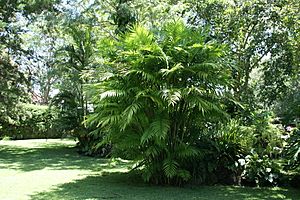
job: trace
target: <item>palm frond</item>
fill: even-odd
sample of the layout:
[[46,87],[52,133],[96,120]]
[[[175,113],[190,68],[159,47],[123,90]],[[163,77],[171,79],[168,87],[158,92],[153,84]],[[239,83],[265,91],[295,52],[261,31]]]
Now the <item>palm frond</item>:
[[100,94],[100,99],[102,100],[106,98],[112,97],[116,97],[125,96],[126,94],[126,92],[122,90],[110,90],[106,91]]
[[159,116],[160,117],[156,117],[153,122],[152,122],[148,128],[143,134],[141,138],[141,143],[143,144],[147,142],[152,139],[156,139],[160,140],[165,139],[167,135],[170,128],[170,122],[169,120]]
[[130,105],[122,112],[122,113],[124,120],[122,121],[124,121],[123,125],[121,129],[122,131],[126,129],[127,126],[131,123],[132,123],[134,115],[136,115],[141,108],[143,106],[139,103],[134,103]]
[[182,178],[184,181],[189,181],[187,180],[191,179],[191,173],[189,171],[185,170],[181,170],[183,169],[177,171],[177,176]]
[[145,152],[146,155],[150,157],[154,158],[159,155],[162,151],[161,147],[160,149],[159,146],[155,145],[150,145],[152,146],[149,146]]
[[182,69],[184,68],[181,63],[178,63],[170,69],[166,68],[160,70],[160,71],[163,75],[164,76],[173,75],[171,74],[177,73]]
[[189,145],[182,143],[180,145],[179,144],[175,150],[175,151],[178,155],[178,156],[183,159],[192,158],[198,157],[200,154],[199,149],[190,145]]
[[101,125],[101,127],[104,127],[108,125],[117,125],[119,123],[123,116],[120,114],[113,114],[115,115],[111,115],[103,117],[102,117],[97,126],[97,127]]
[[152,82],[156,82],[157,81],[155,76],[154,75],[143,70],[139,70],[136,69],[128,71],[125,75],[127,76],[131,74],[136,75],[138,75],[140,80],[142,81],[143,80]]
[[143,90],[138,92],[137,93],[135,97],[135,100],[138,100],[144,98],[148,99],[157,106],[160,107],[163,105],[163,102],[159,95],[155,92],[154,92],[150,89],[145,89],[147,90]]
[[177,172],[179,165],[178,161],[177,163],[174,159],[168,158],[163,161],[163,169],[166,176],[166,177],[171,178],[175,177],[177,174]]
[[180,101],[182,97],[181,95],[181,91],[179,90],[173,89],[171,90],[167,89],[166,89],[161,92],[162,94],[161,93],[162,99],[163,99],[168,102],[168,105],[170,105],[174,106]]

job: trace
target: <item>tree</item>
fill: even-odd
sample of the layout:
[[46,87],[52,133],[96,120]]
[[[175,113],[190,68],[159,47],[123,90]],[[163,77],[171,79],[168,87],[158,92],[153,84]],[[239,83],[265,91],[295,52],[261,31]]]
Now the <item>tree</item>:
[[9,58],[2,55],[0,58],[0,85],[1,89],[0,94],[0,132],[2,128],[4,128],[10,124],[14,124],[14,121],[17,117],[17,111],[16,106],[25,96],[25,92],[24,87],[26,84],[26,80],[24,76],[18,69],[18,68]]
[[[263,0],[247,1],[209,1],[203,0],[201,1],[186,1],[191,3],[192,8],[197,14],[190,17],[188,22],[196,26],[209,26],[211,37],[216,38],[219,42],[227,44],[230,50],[230,56],[232,63],[232,78],[234,82],[232,89],[236,99],[244,103],[245,107],[253,111],[257,105],[262,106],[262,102],[270,105],[276,103],[276,99],[280,98],[284,93],[287,88],[285,82],[289,80],[290,75],[294,73],[292,69],[293,55],[293,48],[291,44],[293,40],[290,36],[293,35],[293,28],[296,23],[292,24],[287,22],[291,12],[300,6],[294,1],[267,1]],[[260,102],[257,101],[259,96],[261,97]],[[254,85],[260,82],[257,87]],[[235,111],[240,110],[235,108]]]
[[61,68],[60,69],[61,74],[64,78],[61,90],[63,91],[67,91],[71,89],[73,91],[77,91],[75,96],[78,96],[79,103],[78,107],[81,107],[82,112],[81,117],[81,121],[86,114],[87,108],[87,103],[84,96],[83,91],[83,84],[87,83],[87,80],[81,77],[81,73],[85,70],[88,70],[92,63],[93,49],[93,43],[92,32],[90,27],[86,27],[78,24],[77,27],[75,25],[71,25],[68,29],[69,43],[66,43],[64,47],[58,51],[58,55],[57,59],[60,59],[60,62],[56,63],[57,68]]
[[95,111],[87,120],[91,126],[99,127],[91,134],[104,134],[105,142],[113,144],[115,154],[124,158],[136,160],[142,169],[144,179],[155,183],[172,184],[180,184],[191,177],[192,172],[187,170],[185,163],[202,153],[195,148],[195,142],[204,128],[211,122],[216,122],[226,115],[222,110],[222,100],[226,92],[227,85],[228,69],[221,61],[223,53],[223,47],[207,37],[205,33],[200,30],[186,27],[183,22],[174,22],[165,26],[156,34],[140,26],[136,26],[129,32],[119,37],[117,41],[103,40],[99,48],[106,62],[97,71],[99,83],[92,84],[89,90],[94,101]]
[[21,67],[22,64],[29,54],[22,46],[23,42],[24,42],[20,36],[25,32],[23,25],[27,23],[23,20],[25,17],[29,18],[33,16],[34,14],[43,12],[45,10],[53,9],[53,4],[58,1],[26,1],[26,2],[14,0],[15,1],[6,1],[0,0],[0,43],[1,41],[0,50],[0,84],[1,88],[0,97],[0,130],[2,126],[8,126],[14,123],[12,119],[17,117],[16,112],[16,106],[23,98],[23,102],[27,95],[28,85],[28,78]]

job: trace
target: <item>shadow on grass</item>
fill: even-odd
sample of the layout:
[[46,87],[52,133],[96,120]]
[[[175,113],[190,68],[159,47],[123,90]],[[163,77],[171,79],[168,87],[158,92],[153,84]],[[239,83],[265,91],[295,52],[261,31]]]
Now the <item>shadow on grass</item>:
[[153,186],[142,183],[141,180],[126,173],[111,173],[109,174],[105,174],[101,176],[89,176],[83,179],[74,182],[63,184],[51,190],[37,193],[31,196],[34,199],[40,200],[44,199],[61,200],[82,200],[111,199],[134,200],[163,200],[170,199],[174,200],[197,199],[208,200],[225,199],[250,199],[255,200],[290,199],[299,199],[300,195],[299,191],[294,190],[265,188],[251,188],[231,187],[215,186],[211,187],[207,186],[176,188],[178,187],[171,187]]
[[32,199],[42,200],[47,199],[56,200],[66,200],[119,199],[127,200],[132,199],[144,199],[148,200],[171,199],[177,200],[194,199],[250,199],[254,200],[281,199],[300,199],[300,192],[292,189],[272,188],[255,188],[225,187],[221,186],[211,187],[206,186],[198,187],[186,187],[182,188],[153,186],[145,184],[135,175],[124,173],[113,173],[115,169],[120,171],[130,165],[126,162],[119,161],[114,165],[109,165],[107,159],[98,159],[82,156],[77,154],[76,150],[72,145],[68,145],[56,143],[45,143],[35,148],[21,146],[5,145],[0,145],[0,168],[18,170],[25,172],[37,170],[41,170],[45,168],[52,170],[69,170],[76,169],[85,170],[98,173],[92,173],[88,176],[62,184],[54,185],[47,189],[39,190],[31,195]]
[[[51,144],[43,146],[32,148],[4,145],[0,145],[0,167],[3,167],[7,169],[26,171],[40,170],[46,168],[64,170],[72,169],[76,169],[96,171],[100,171],[103,167],[107,168],[111,168],[115,167],[108,164],[108,159],[98,159],[84,156],[80,155],[76,152],[76,148],[71,146],[65,146],[61,144]],[[117,162],[118,167],[124,167],[128,166],[128,163]]]

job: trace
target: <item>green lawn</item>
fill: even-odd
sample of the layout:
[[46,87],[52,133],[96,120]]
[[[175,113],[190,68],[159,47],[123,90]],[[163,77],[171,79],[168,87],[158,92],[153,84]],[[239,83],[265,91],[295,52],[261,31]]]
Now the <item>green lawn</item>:
[[188,186],[183,188],[151,186],[143,183],[137,178],[127,174],[126,171],[130,163],[123,161],[110,162],[105,159],[97,159],[78,155],[74,148],[75,142],[66,140],[24,140],[22,141],[0,141],[0,200],[6,200],[39,199],[48,200],[79,199],[77,200],[110,199],[151,199],[155,200],[164,199],[210,199],[208,200],[220,199],[300,199],[300,192],[295,189],[271,188],[248,188],[216,186],[211,187],[205,186]]

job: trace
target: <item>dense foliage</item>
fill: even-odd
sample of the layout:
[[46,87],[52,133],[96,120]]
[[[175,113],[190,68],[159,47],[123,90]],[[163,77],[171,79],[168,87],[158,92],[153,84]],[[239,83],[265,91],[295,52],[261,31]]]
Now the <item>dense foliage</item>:
[[14,139],[73,136],[77,138],[79,152],[86,155],[119,157],[135,160],[135,168],[141,172],[145,180],[154,183],[179,185],[188,181],[204,184],[276,185],[296,182],[300,176],[299,157],[299,139],[300,99],[299,95],[300,65],[299,46],[300,37],[299,0],[280,0],[276,1],[262,0],[245,1],[215,0],[151,0],[113,0],[109,1],[67,0],[0,1],[0,138],[8,136]]
[[105,42],[104,50],[109,53],[105,64],[110,70],[100,74],[101,80],[90,89],[96,93],[93,94],[96,112],[87,120],[93,124],[97,124],[100,133],[106,134],[106,140],[113,143],[116,155],[129,159],[136,159],[142,169],[145,180],[157,183],[174,183],[178,184],[189,179],[193,172],[186,169],[184,164],[201,154],[195,146],[195,142],[203,130],[210,123],[215,123],[226,116],[222,109],[222,99],[225,98],[228,70],[226,64],[220,63],[223,52],[222,46],[209,39],[201,30],[186,27],[182,22],[175,22],[165,25],[157,35],[140,26],[136,26],[117,41],[102,41],[102,46]]
[[30,139],[35,138],[33,139],[40,138],[60,138],[61,134],[55,130],[55,122],[57,118],[57,114],[54,110],[50,111],[48,106],[41,106],[30,104],[21,104],[16,106],[18,110],[18,114],[14,117],[10,119],[9,123],[3,125],[0,137],[2,138],[7,137],[11,139]]

